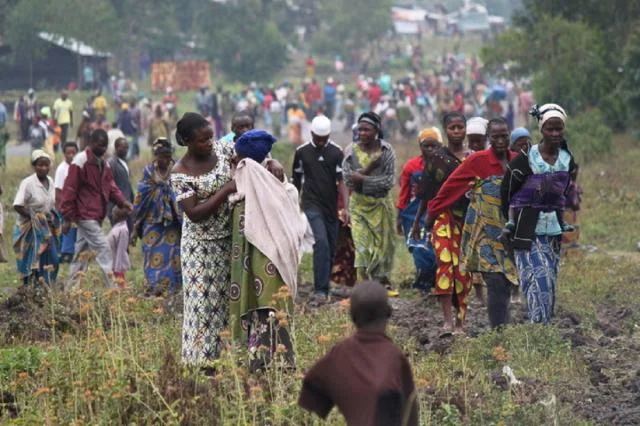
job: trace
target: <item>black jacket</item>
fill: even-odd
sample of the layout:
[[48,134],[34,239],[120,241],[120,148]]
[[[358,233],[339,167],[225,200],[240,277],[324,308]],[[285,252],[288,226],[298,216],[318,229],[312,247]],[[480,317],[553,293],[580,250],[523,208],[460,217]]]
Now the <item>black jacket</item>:
[[[501,195],[502,209],[504,217],[508,217],[509,207],[512,196],[520,189],[527,179],[533,172],[530,166],[528,153],[523,152],[508,164],[501,188]],[[515,222],[515,230],[511,244],[511,249],[522,249],[527,250],[531,248],[534,238],[540,210],[530,207],[525,207],[516,213]],[[577,172],[577,166],[573,155],[568,148],[566,141],[562,141],[561,148],[567,150],[571,157],[569,168],[569,173],[573,180]],[[565,193],[570,188],[568,184]]]
[[[110,165],[115,183],[122,193],[125,199],[130,202],[134,202],[134,193],[127,170],[115,155],[108,160]],[[109,203],[107,212],[109,220],[113,225],[112,209],[116,206],[112,203]],[[130,233],[132,228],[132,218],[130,217],[127,221],[127,223]]]

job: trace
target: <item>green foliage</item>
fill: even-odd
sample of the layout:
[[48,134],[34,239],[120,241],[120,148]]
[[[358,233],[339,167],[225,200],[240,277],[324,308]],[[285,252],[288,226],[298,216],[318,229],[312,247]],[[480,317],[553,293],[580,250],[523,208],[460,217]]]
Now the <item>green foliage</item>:
[[[618,130],[625,128],[629,106],[638,111],[638,88],[640,61],[640,45],[637,27],[637,18],[640,13],[640,0],[622,0],[614,2],[596,2],[589,0],[578,0],[570,2],[555,0],[522,0],[522,8],[514,13],[513,27],[497,38],[496,45],[484,49],[483,56],[491,68],[500,69],[506,62],[515,61],[515,66],[510,68],[511,76],[534,76],[534,92],[539,102],[556,101],[574,113],[597,106],[602,112],[608,125]],[[624,54],[620,54],[621,46],[625,46]]]
[[603,115],[599,109],[591,109],[570,118],[567,123],[566,135],[572,151],[576,156],[579,163],[586,163],[602,157],[602,156],[611,154],[613,147],[612,139],[613,135],[611,129],[605,124]]
[[288,57],[286,40],[274,21],[265,20],[261,13],[262,9],[258,7],[231,5],[216,5],[211,6],[208,13],[204,13],[200,22],[203,36],[203,53],[225,73],[243,82],[256,81],[266,81],[270,79],[286,65]]
[[341,53],[346,55],[354,49],[360,49],[365,48],[385,35],[391,28],[391,20],[390,9],[392,5],[391,0],[327,0],[318,4],[318,12],[320,27],[313,39],[314,51],[321,53]]
[[634,118],[640,117],[640,26],[638,21],[630,34],[623,52],[623,79],[624,97],[631,107]]
[[114,9],[108,0],[58,0],[54,2],[43,2],[39,0],[19,0],[15,6],[9,8],[9,13],[6,19],[5,41],[13,47],[13,60],[36,59],[45,53],[48,45],[38,38],[38,33],[43,31],[80,40],[99,49],[107,50],[115,46],[116,42],[115,36],[118,26]]
[[41,350],[35,347],[29,347],[25,348],[20,348],[0,349],[0,380],[5,382],[11,377],[20,372],[32,373],[36,371],[40,365],[40,358],[42,354]]

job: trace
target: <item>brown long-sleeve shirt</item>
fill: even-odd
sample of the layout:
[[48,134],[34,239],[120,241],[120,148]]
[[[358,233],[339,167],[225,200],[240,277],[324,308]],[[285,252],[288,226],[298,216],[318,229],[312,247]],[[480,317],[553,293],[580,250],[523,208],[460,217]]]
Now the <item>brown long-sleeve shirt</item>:
[[[407,359],[385,334],[359,330],[354,335],[333,347],[322,359],[317,362],[305,376],[299,400],[299,406],[326,418],[335,404],[344,416],[349,426],[418,426],[418,407],[411,368]],[[408,419],[405,424],[402,419]]]

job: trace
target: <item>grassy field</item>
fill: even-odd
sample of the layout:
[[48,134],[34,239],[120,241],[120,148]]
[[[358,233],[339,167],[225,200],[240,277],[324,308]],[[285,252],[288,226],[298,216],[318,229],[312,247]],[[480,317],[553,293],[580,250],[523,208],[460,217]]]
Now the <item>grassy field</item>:
[[[617,137],[615,155],[580,169],[585,193],[581,218],[583,243],[599,247],[591,254],[578,252],[564,260],[559,281],[559,314],[553,326],[524,325],[516,309],[514,325],[499,333],[482,330],[476,337],[458,338],[444,346],[434,341],[427,345],[411,327],[438,329],[441,320],[436,307],[405,288],[396,302],[391,335],[410,357],[419,393],[421,425],[485,424],[490,425],[573,425],[630,422],[635,418],[640,381],[640,284],[640,258],[635,252],[640,233],[633,224],[639,222],[640,148],[628,137]],[[309,313],[299,306],[290,319],[298,368],[294,373],[285,370],[281,361],[263,375],[249,375],[245,367],[246,355],[232,341],[219,363],[219,372],[214,381],[179,364],[181,316],[174,300],[143,299],[141,254],[138,248],[132,250],[131,290],[104,292],[91,269],[80,289],[69,293],[25,294],[20,292],[8,301],[6,295],[18,286],[13,262],[0,265],[0,393],[15,395],[20,414],[12,417],[10,403],[0,407],[0,423],[20,425],[123,424],[317,425],[324,424],[296,407],[296,400],[304,371],[332,345],[352,331],[344,302]],[[2,200],[5,210],[5,245],[10,253],[9,234],[14,221],[10,206],[19,180],[30,172],[27,158],[12,159],[7,170],[0,172],[0,180],[5,190]],[[399,285],[412,279],[413,264],[399,241],[392,281]],[[275,155],[289,168],[292,150],[284,143],[276,145]],[[400,145],[397,156],[403,160],[416,153],[415,147]],[[131,165],[134,180],[138,180],[147,155]],[[509,366],[520,383],[510,383],[501,372]],[[343,425],[342,417],[334,411],[326,424]],[[310,281],[310,262],[307,258],[303,266],[303,281]],[[472,309],[469,316],[487,318],[483,309]]]

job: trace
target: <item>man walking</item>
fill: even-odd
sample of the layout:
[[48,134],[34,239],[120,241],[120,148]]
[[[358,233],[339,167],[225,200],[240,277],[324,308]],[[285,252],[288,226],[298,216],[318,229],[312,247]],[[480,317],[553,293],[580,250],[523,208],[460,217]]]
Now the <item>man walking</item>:
[[69,128],[73,126],[73,103],[68,97],[68,91],[62,91],[60,97],[53,103],[53,110],[54,118],[61,129],[61,138],[60,144],[56,145],[56,152],[58,146],[64,146],[67,141],[67,139]]
[[318,306],[327,302],[332,265],[335,254],[338,229],[338,196],[343,198],[345,208],[348,212],[348,193],[343,180],[342,171],[343,154],[341,148],[329,139],[331,130],[331,121],[325,116],[316,116],[311,123],[311,141],[299,147],[295,152],[293,167],[293,181],[298,190],[302,190],[302,206],[311,225],[315,240],[313,260],[314,274],[314,292],[310,304]]
[[112,287],[112,267],[113,261],[111,251],[101,227],[103,221],[107,213],[107,203],[111,201],[131,213],[133,209],[132,204],[126,200],[116,185],[109,165],[103,158],[108,146],[108,138],[106,132],[102,129],[96,129],[90,135],[88,147],[82,152],[75,156],[70,166],[63,190],[61,212],[64,218],[63,234],[67,232],[71,223],[76,223],[78,228],[77,239],[74,258],[70,267],[69,284],[74,286],[80,272],[85,272],[88,266],[88,259],[85,251],[89,250],[96,251],[96,260],[103,273],[103,277],[108,287]]

